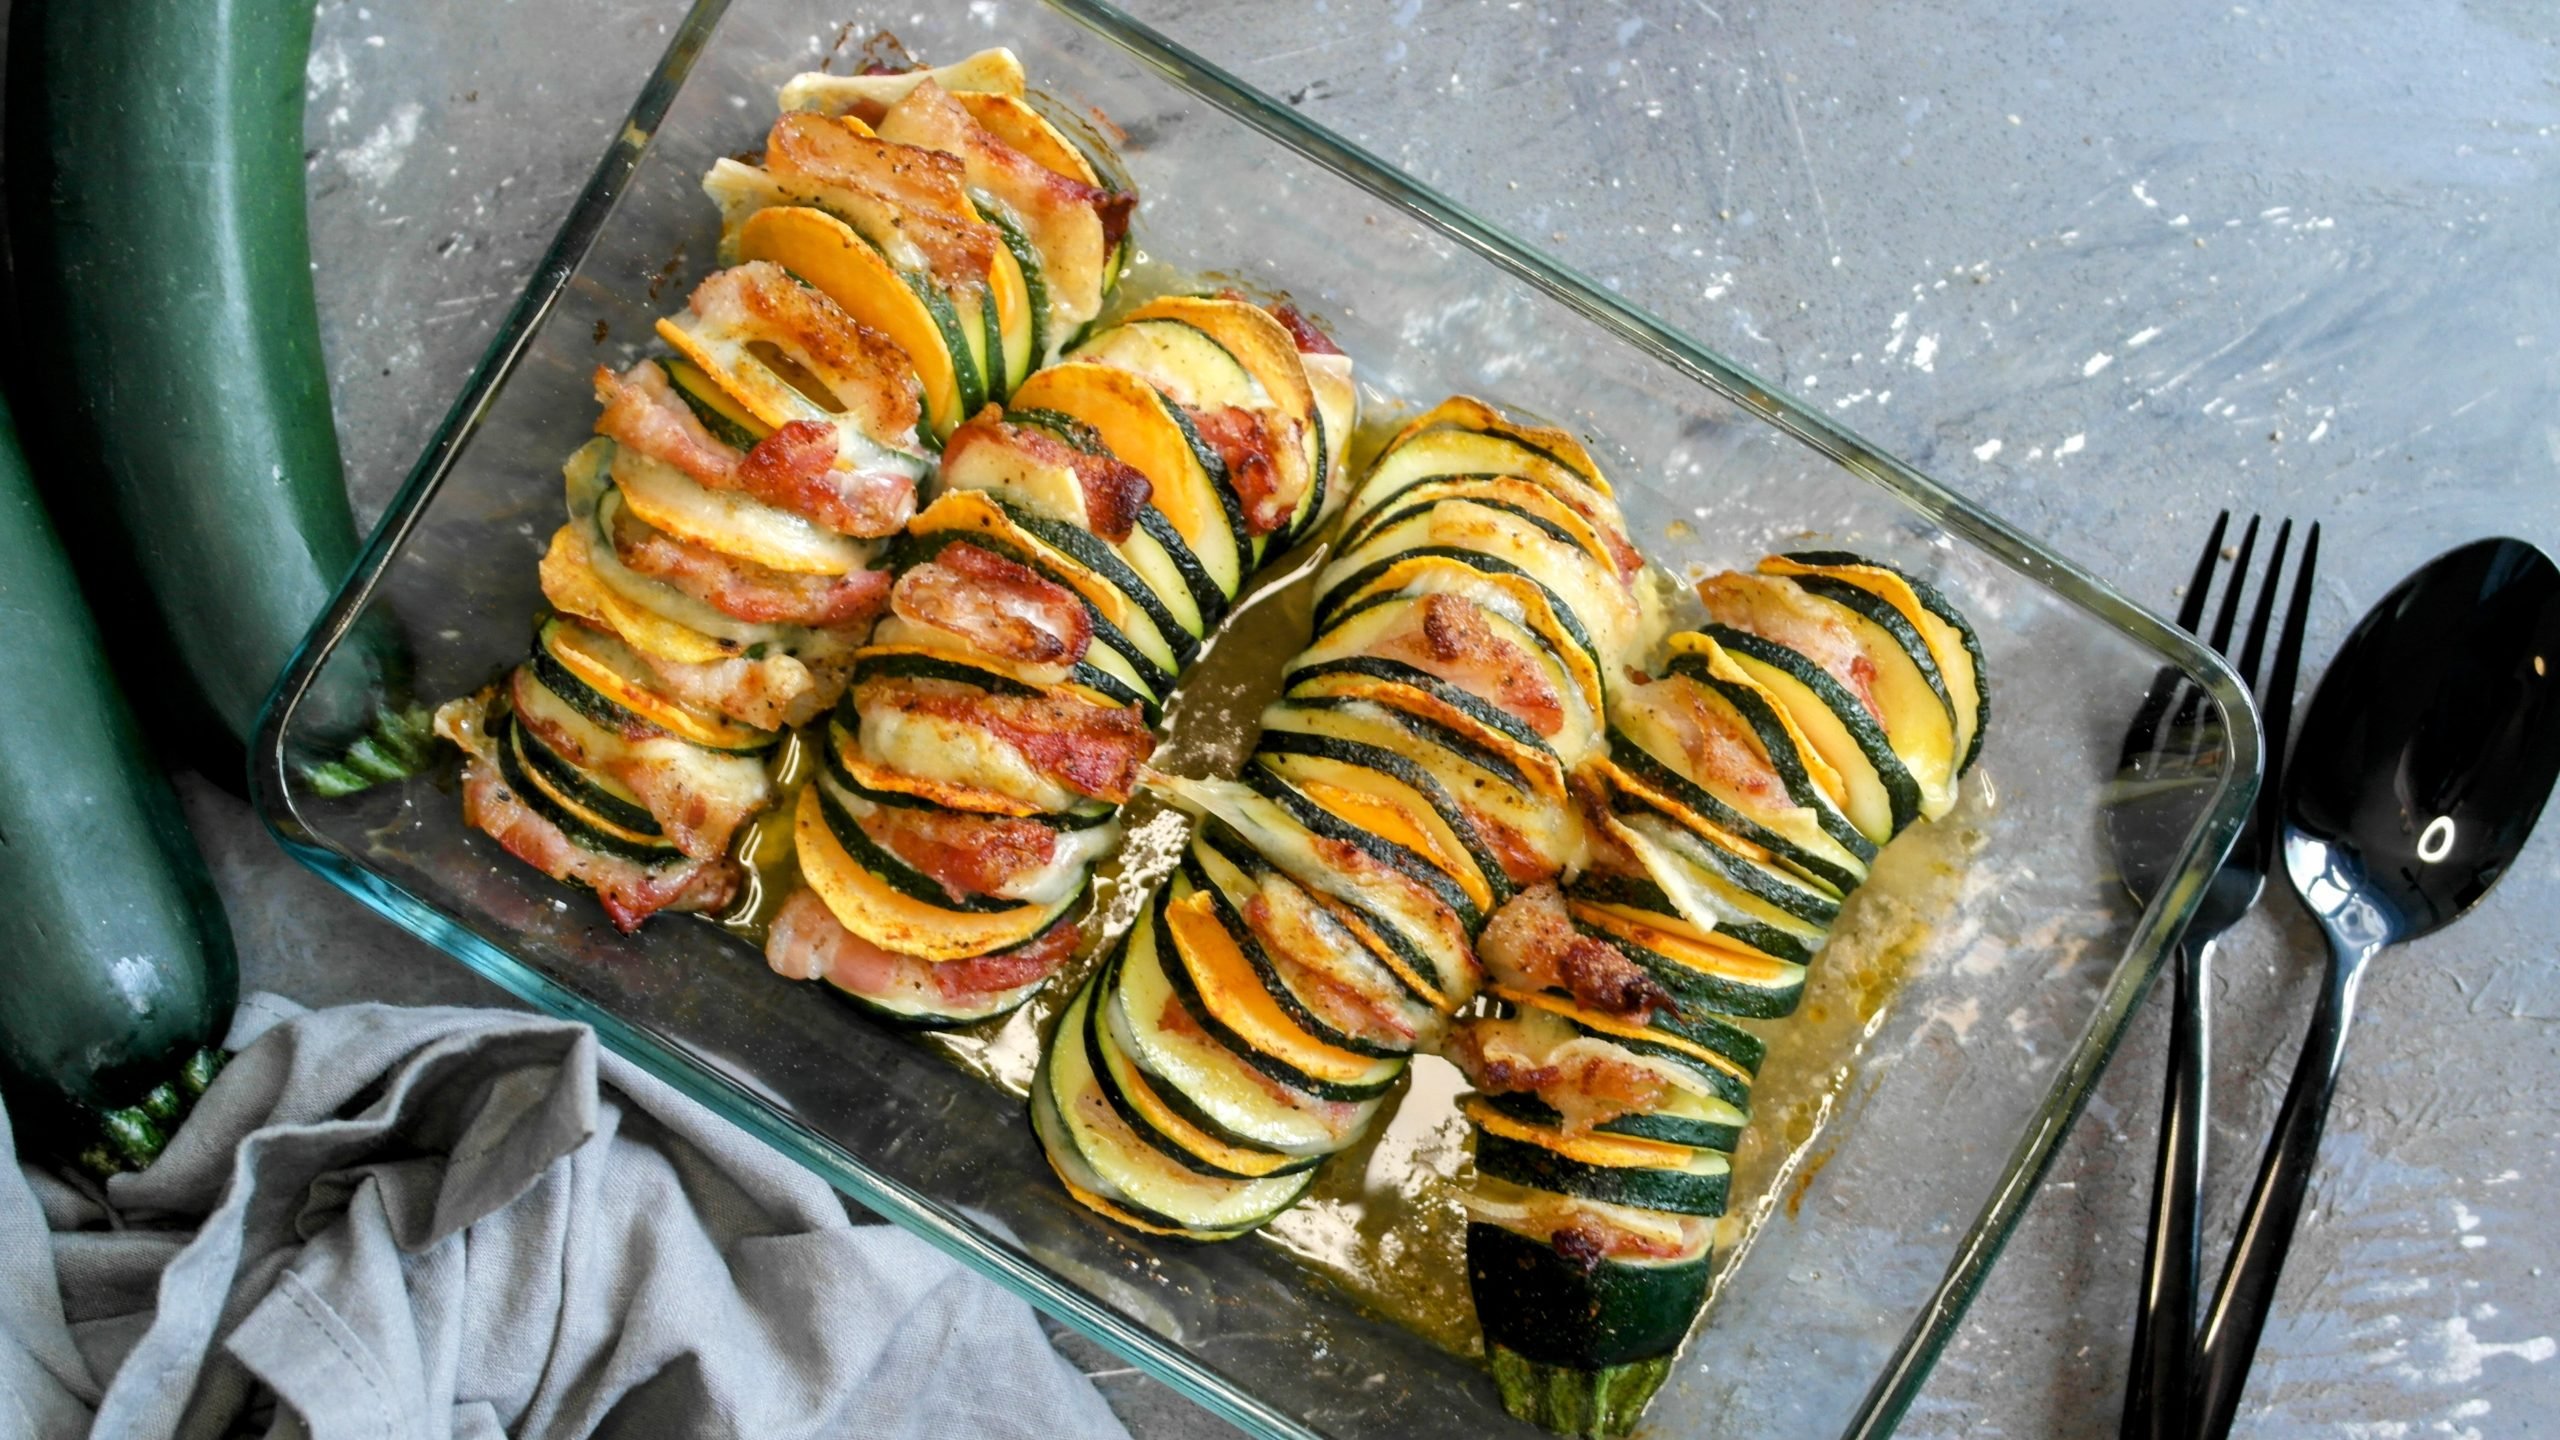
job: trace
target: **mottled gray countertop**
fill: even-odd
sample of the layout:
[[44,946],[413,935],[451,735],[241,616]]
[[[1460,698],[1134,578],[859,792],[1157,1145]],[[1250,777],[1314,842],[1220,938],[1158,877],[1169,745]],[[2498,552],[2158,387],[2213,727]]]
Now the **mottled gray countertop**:
[[[1134,0],[1137,15],[1551,251],[2164,609],[2211,514],[2224,504],[2323,520],[2327,536],[2312,659],[2400,574],[2458,540],[2501,531],[2560,548],[2560,11],[2524,0],[2016,5],[2005,0],[1569,3],[1420,0]],[[2380,1436],[2560,1434],[2560,1234],[2546,1207],[2560,1187],[2560,987],[2548,941],[2560,916],[2560,834],[2545,833],[2477,918],[2385,960],[2370,978],[2318,1185],[2252,1391],[2248,1434]],[[417,6],[325,0],[309,76],[309,173],[321,307],[352,483],[364,515],[384,504],[521,285],[683,7],[544,0]],[[2143,1017],[1904,1432],[1922,1436],[2111,1434],[2139,1251],[2163,1030]],[[250,980],[314,1002],[369,996],[507,1003],[501,993],[285,861],[240,807],[200,785],[190,791],[241,932]],[[2215,1217],[2227,1227],[2307,1012],[2313,936],[2288,899],[2255,915],[2223,953]],[[1099,1354],[1111,1397],[1145,1440],[1222,1432],[1223,1426]],[[893,27],[913,0],[861,11]]]

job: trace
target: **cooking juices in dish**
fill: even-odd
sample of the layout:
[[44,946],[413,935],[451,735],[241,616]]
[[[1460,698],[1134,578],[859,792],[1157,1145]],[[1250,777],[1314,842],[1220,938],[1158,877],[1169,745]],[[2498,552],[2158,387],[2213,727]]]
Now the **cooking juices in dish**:
[[[1346,465],[1358,407],[1350,363],[1298,312],[1225,293],[1115,302],[1136,198],[1026,103],[1019,64],[997,50],[934,71],[793,80],[758,161],[719,160],[703,182],[722,214],[720,265],[658,329],[665,354],[593,377],[601,418],[565,468],[568,516],[540,565],[547,612],[525,663],[437,716],[464,753],[465,817],[547,875],[592,889],[625,931],[661,910],[720,912],[743,887],[738,835],[779,802],[799,883],[762,917],[767,961],[904,1025],[973,1025],[1016,1009],[1079,950],[1095,866],[1121,849],[1120,806],[1145,784],[1198,819],[1178,866],[1060,1015],[1030,1087],[1033,1129],[1075,1199],[1129,1227],[1200,1240],[1247,1234],[1306,1196],[1324,1159],[1360,1142],[1416,1052],[1446,1056],[1472,1086],[1466,1271],[1497,1378],[1514,1413],[1578,1433],[1631,1425],[1698,1311],[1769,1021],[1791,1014],[1844,898],[1897,831],[1946,811],[1982,737],[1985,680],[1964,619],[1921,582],[1847,554],[1783,555],[1695,587],[1703,623],[1673,624],[1672,582],[1635,553],[1607,478],[1573,437],[1457,397],[1396,429],[1354,491]],[[1324,532],[1310,629],[1237,777],[1159,775],[1146,767],[1174,688],[1265,564]]]
[[1185,860],[1060,1019],[1029,1102],[1051,1164],[1076,1199],[1127,1226],[1207,1241],[1252,1231],[1305,1195],[1322,1160],[1359,1140],[1415,1050],[1446,1055],[1477,1090],[1461,1106],[1476,1131],[1467,1274],[1497,1380],[1513,1412],[1572,1433],[1623,1433],[1659,1384],[1707,1293],[1710,1254],[1765,1042],[1750,1025],[1791,1014],[1845,897],[1896,832],[1950,810],[1988,710],[1979,651],[1963,618],[1927,585],[1845,553],[1783,555],[1697,584],[1706,624],[1664,636],[1606,481],[1573,439],[1457,398],[1417,418],[1388,443],[1355,494],[1314,593],[1314,638],[1292,663],[1239,779],[1155,781],[1201,818]]

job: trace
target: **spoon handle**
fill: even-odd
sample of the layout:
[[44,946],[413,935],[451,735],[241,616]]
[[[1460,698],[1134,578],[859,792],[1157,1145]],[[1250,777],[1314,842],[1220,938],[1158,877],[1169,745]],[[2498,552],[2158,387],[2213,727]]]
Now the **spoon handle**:
[[2209,1047],[2205,1007],[2212,939],[2184,942],[2172,958],[2171,1026],[2151,1217],[2120,1440],[2182,1440],[2187,1431],[2200,1261],[2200,1194],[2204,1171]]
[[2329,973],[2213,1303],[2199,1345],[2195,1386],[2198,1440],[2224,1440],[2231,1429],[2306,1195],[2331,1102],[2364,963],[2380,946],[2358,947],[2332,936]]

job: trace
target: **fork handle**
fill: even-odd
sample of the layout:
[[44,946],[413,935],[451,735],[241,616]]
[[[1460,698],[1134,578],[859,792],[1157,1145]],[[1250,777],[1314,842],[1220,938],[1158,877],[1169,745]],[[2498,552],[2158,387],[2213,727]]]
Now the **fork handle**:
[[2199,1440],[2224,1440],[2233,1424],[2313,1173],[2364,966],[2379,945],[2360,948],[2333,936],[2330,971],[2213,1302],[2198,1351],[2195,1412]]
[[2151,1214],[2120,1440],[2184,1440],[2187,1430],[2200,1264],[2200,1203],[2204,1169],[2209,1067],[2209,1038],[2205,1010],[2213,940],[2183,941],[2172,957],[2171,1023]]

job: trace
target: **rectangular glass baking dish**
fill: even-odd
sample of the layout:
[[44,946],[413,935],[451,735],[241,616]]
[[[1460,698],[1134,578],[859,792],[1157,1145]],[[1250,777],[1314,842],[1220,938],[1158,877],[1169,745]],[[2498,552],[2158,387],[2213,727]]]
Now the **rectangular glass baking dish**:
[[[717,215],[696,184],[711,159],[758,145],[782,80],[884,24],[931,61],[1008,44],[1052,103],[1109,128],[1142,195],[1137,238],[1159,260],[1282,289],[1331,327],[1375,392],[1420,404],[1463,390],[1532,411],[1587,437],[1620,486],[1637,544],[1672,567],[1736,565],[1812,536],[1876,553],[1937,580],[1984,631],[1997,708],[1971,816],[1983,839],[1952,916],[1918,938],[1892,1003],[1872,1013],[1820,1109],[1825,1127],[1762,1181],[1746,1264],[1734,1265],[1646,1422],[1654,1434],[1889,1434],[1981,1282],[2256,790],[2258,730],[2245,693],[2212,655],[2087,574],[1806,407],[1094,0],[988,0],[916,14],[848,16],[813,0],[697,0],[517,305],[270,703],[255,753],[260,809],[286,848],[358,897],[532,1002],[593,1025],[611,1046],[879,1210],[1257,1436],[1474,1436],[1536,1433],[1506,1417],[1480,1364],[1392,1322],[1273,1244],[1179,1245],[1117,1231],[1074,1207],[1050,1179],[1017,1101],[936,1052],[771,974],[751,948],[711,925],[672,917],[622,938],[594,910],[463,829],[449,782],[325,800],[292,777],[306,697],[367,611],[386,615],[411,641],[421,696],[461,694],[519,657],[539,598],[534,564],[560,510],[559,464],[593,423],[587,371],[633,355],[709,264]],[[2099,822],[2123,722],[2163,667],[2194,677],[2221,709],[2230,740],[2175,877],[2146,912],[2124,897]]]

